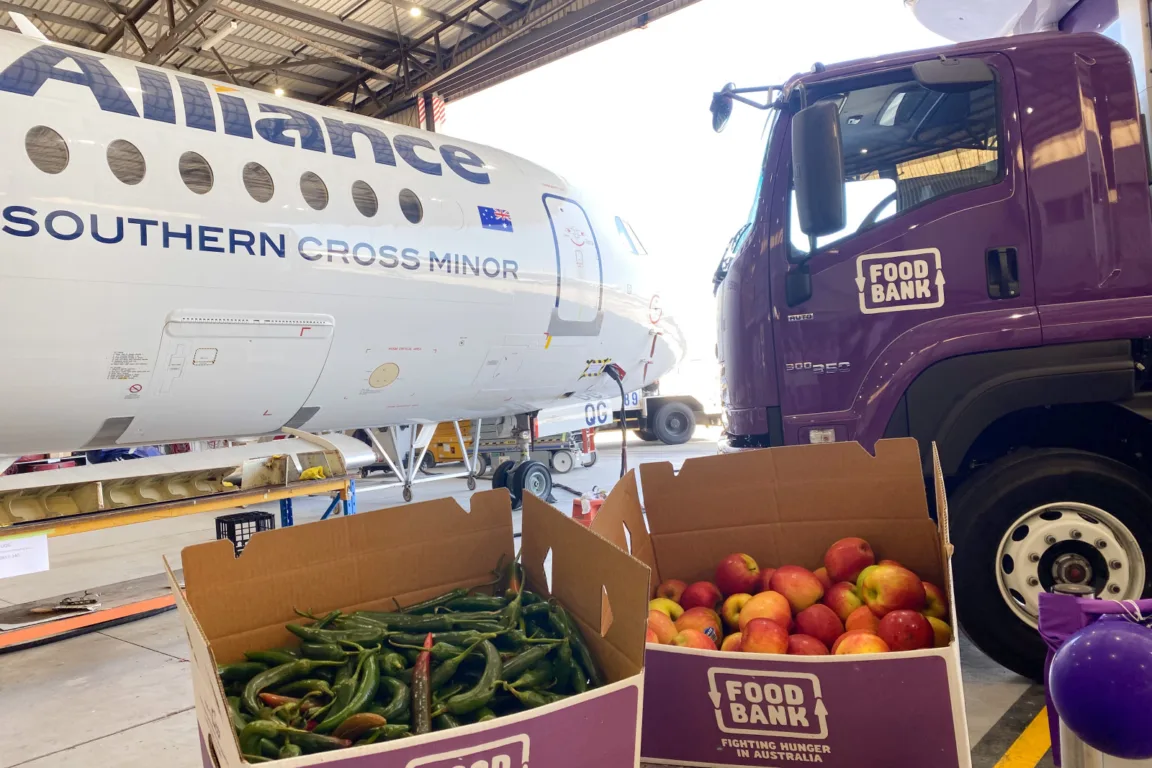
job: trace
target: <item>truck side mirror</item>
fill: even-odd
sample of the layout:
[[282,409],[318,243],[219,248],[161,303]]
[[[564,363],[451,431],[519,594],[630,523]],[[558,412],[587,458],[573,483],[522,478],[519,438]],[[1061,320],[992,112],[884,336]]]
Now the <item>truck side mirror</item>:
[[843,152],[837,103],[830,101],[821,101],[800,111],[794,116],[792,126],[792,146],[797,210],[801,231],[812,238],[837,233],[846,226],[846,207]]
[[712,115],[712,126],[714,131],[719,133],[724,130],[733,110],[733,103],[732,92],[734,88],[734,83],[727,83],[722,90],[713,94],[710,110]]
[[995,79],[992,69],[983,60],[971,58],[939,58],[914,63],[912,67],[913,75],[920,85],[931,91],[945,93],[962,93],[969,92],[993,83]]

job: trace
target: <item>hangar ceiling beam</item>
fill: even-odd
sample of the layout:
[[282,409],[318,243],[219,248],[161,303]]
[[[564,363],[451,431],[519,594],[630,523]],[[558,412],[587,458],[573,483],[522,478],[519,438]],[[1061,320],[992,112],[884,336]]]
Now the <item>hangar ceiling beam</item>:
[[91,33],[108,34],[108,27],[94,22],[77,19],[59,14],[26,7],[0,0],[0,10],[21,13],[27,16],[58,24]]
[[176,26],[159,39],[148,53],[143,57],[142,62],[150,64],[158,64],[168,55],[173,52],[180,43],[195,30],[199,20],[216,7],[219,0],[203,0],[200,4],[192,7]]
[[156,4],[157,0],[138,0],[137,4],[102,38],[96,46],[96,50],[103,52],[108,52],[119,42],[128,28],[129,23],[135,24],[140,21],[151,8]]

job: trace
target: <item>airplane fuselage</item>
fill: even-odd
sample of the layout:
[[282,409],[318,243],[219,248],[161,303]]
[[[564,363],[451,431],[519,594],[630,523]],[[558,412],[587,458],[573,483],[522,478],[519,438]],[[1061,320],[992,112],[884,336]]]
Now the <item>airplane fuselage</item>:
[[661,304],[654,278],[661,270],[626,224],[551,172],[499,150],[4,32],[0,42],[0,308],[0,454],[265,434],[290,426],[313,431],[513,414],[616,391],[615,384],[599,373],[607,360],[627,370],[627,388],[636,390],[671,368],[682,349],[682,336]]

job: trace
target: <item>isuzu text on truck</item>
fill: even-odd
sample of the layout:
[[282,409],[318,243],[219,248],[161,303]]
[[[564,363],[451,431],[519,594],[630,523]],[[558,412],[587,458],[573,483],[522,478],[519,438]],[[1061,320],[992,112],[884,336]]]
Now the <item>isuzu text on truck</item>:
[[[1059,583],[1085,584],[1101,597],[1127,600],[1149,592],[1146,552],[1152,552],[1152,391],[1147,373],[1152,343],[1152,202],[1140,111],[1129,55],[1117,44],[1099,35],[1041,34],[994,40],[828,67],[818,66],[781,87],[721,90],[713,99],[714,127],[722,128],[737,100],[769,110],[771,125],[755,207],[719,291],[719,337],[729,449],[854,439],[869,448],[882,437],[915,436],[926,456],[936,442],[949,485],[956,591],[962,623],[977,645],[1000,663],[1036,677],[1044,655],[1036,624],[1038,595]],[[767,104],[757,104],[746,93],[767,93]]]

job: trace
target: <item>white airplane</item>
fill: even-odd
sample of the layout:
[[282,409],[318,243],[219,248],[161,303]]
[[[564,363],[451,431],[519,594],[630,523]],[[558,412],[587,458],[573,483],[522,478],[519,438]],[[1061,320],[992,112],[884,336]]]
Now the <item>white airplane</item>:
[[6,455],[270,434],[287,427],[312,432],[518,414],[617,392],[603,369],[610,362],[625,369],[627,389],[637,390],[672,368],[683,351],[683,335],[662,305],[655,280],[666,269],[643,247],[628,223],[549,171],[503,151],[11,33],[0,36],[0,327],[0,454]]

